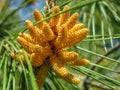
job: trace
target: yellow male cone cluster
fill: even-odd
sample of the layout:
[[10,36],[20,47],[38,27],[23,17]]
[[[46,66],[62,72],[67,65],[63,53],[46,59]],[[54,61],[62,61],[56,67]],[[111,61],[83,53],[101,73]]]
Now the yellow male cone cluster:
[[[87,28],[84,28],[83,24],[80,23],[76,24],[76,22],[78,18],[78,14],[76,13],[74,13],[70,18],[69,16],[69,12],[67,12],[48,20],[50,21],[45,21],[40,23],[36,26],[34,26],[32,22],[30,20],[26,20],[26,23],[29,33],[20,33],[20,34],[17,39],[17,40],[21,45],[27,53],[30,59],[30,61],[33,67],[35,68],[40,67],[40,69],[37,73],[36,76],[36,80],[38,84],[39,88],[40,87],[42,86],[46,76],[48,69],[48,68],[52,68],[55,73],[62,78],[67,81],[71,83],[75,83],[76,84],[80,83],[80,82],[79,78],[76,77],[70,73],[68,69],[64,66],[66,64],[76,66],[83,66],[89,64],[89,61],[85,59],[79,59],[78,54],[78,53],[71,51],[67,51],[70,47],[76,44],[85,38],[89,31]],[[41,13],[37,10],[34,10],[34,16],[36,21],[44,19]],[[52,16],[53,15],[60,12],[59,6],[55,6],[52,12]],[[24,56],[20,49],[20,55],[24,63],[26,63],[25,60]],[[18,59],[15,53],[11,53],[11,55],[13,58],[18,60]],[[70,7],[66,6],[65,6],[63,10],[66,10]]]

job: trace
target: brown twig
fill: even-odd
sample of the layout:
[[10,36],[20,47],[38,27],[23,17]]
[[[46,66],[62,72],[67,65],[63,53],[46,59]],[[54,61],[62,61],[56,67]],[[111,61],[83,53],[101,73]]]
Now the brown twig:
[[[102,56],[107,56],[115,51],[120,47],[120,43],[114,46],[114,47],[109,49],[108,52],[107,52]],[[100,63],[103,59],[103,57],[102,57],[96,61],[95,64],[96,64]],[[89,69],[93,70],[97,67],[95,66],[93,66]]]
[[[91,80],[86,80],[85,84],[88,86],[91,86],[100,88],[102,90],[112,90],[108,88],[95,82],[89,81]],[[87,90],[86,88],[85,90]]]
[[45,10],[46,14],[49,14],[52,8],[55,6],[56,0],[45,0],[46,4],[46,6]]
[[[84,88],[89,88],[88,87],[88,85],[96,86],[96,87],[103,88],[101,86],[97,86],[97,85],[98,84],[93,84],[90,82],[89,81],[89,76],[87,76],[84,81],[83,86],[84,84]],[[108,56],[109,55],[115,51],[120,47],[120,43],[118,43],[118,44],[114,46],[114,47],[109,49],[108,52],[105,53],[104,56]],[[103,57],[102,57],[96,61],[95,64],[98,64],[103,61]],[[97,67],[95,66],[93,66],[89,69],[93,70]],[[104,90],[111,90],[109,89],[101,89]],[[87,90],[88,89],[86,89],[86,90]]]

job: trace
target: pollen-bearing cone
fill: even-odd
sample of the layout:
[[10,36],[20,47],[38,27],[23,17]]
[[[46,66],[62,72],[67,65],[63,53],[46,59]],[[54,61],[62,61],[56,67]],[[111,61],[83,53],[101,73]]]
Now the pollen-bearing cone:
[[44,83],[44,81],[45,81],[48,69],[48,66],[46,65],[42,65],[36,74],[36,80],[39,88],[40,87],[41,88]]
[[[26,33],[20,33],[18,37],[17,36],[17,40],[21,46],[26,52],[27,53],[30,60],[31,64],[35,70],[39,68],[40,68],[38,72],[36,74],[36,80],[38,84],[39,87],[43,87],[42,86],[45,80],[46,75],[48,70],[52,70],[59,76],[65,80],[71,83],[75,83],[76,84],[80,83],[80,79],[72,74],[70,72],[68,68],[66,68],[66,65],[79,66],[83,66],[89,64],[89,61],[86,59],[80,59],[78,53],[77,53],[73,51],[68,51],[69,48],[82,41],[87,35],[89,31],[86,27],[85,29],[84,26],[82,23],[78,23],[77,19],[78,19],[79,16],[78,13],[73,13],[70,17],[70,13],[69,11],[61,14],[57,16],[54,14],[57,14],[61,12],[59,6],[55,6],[52,11],[51,15],[49,16],[55,15],[55,17],[54,17],[49,20],[41,22],[36,25],[33,24],[30,20],[26,20],[26,24],[28,32]],[[26,63],[25,58],[23,52],[22,54],[21,51],[18,53],[11,53],[11,57],[12,57],[18,61],[19,59],[17,56],[19,55],[24,63],[25,65]],[[38,10],[34,10],[34,15],[35,21],[43,20],[44,18],[44,17]],[[63,11],[70,9],[68,5],[64,6]]]
[[71,74],[68,70],[63,64],[57,57],[54,56],[50,58],[50,62],[54,71],[56,72],[56,74],[63,78],[65,80],[71,83],[75,83],[76,84],[80,83],[80,79]]

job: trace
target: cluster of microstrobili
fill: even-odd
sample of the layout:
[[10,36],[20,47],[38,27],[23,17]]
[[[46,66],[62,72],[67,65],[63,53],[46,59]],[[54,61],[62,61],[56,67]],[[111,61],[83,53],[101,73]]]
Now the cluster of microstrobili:
[[[66,13],[63,13],[50,19],[51,20],[45,21],[40,23],[35,26],[33,24],[30,20],[26,20],[26,24],[28,31],[28,33],[20,33],[18,37],[17,36],[17,40],[23,48],[27,53],[30,61],[33,67],[35,68],[40,67],[37,73],[36,74],[36,80],[38,84],[39,87],[43,87],[42,86],[45,80],[48,69],[51,68],[50,70],[52,70],[59,76],[65,80],[71,83],[75,83],[76,84],[80,83],[80,79],[76,77],[72,74],[69,71],[65,66],[66,64],[74,66],[83,66],[89,64],[89,61],[85,59],[79,59],[78,53],[72,51],[68,51],[69,48],[74,45],[78,43],[86,37],[89,31],[86,27],[85,29],[84,26],[82,23],[76,23],[78,18],[78,13],[75,13],[70,16],[70,13],[68,12],[64,12]],[[34,10],[34,17],[36,21],[38,21],[44,19],[42,14],[37,10]],[[55,14],[60,12],[60,10],[59,6],[55,6],[52,11],[52,14],[50,15],[55,15]],[[26,61],[22,50],[19,50],[19,55],[22,59],[23,63],[26,64]],[[11,53],[11,55],[14,59],[18,60],[16,53]],[[68,6],[64,6],[63,11],[66,10],[70,9],[69,8]]]

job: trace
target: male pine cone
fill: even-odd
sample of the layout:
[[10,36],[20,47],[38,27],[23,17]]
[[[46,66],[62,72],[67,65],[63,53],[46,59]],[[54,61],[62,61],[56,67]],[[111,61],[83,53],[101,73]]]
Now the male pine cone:
[[[35,26],[33,24],[30,20],[26,20],[27,30],[28,28],[28,33],[20,33],[17,39],[17,40],[21,45],[28,55],[31,63],[34,68],[41,67],[37,73],[36,74],[36,80],[38,84],[39,88],[40,87],[43,85],[47,72],[49,68],[52,68],[55,73],[62,78],[67,81],[71,83],[75,83],[76,84],[80,83],[80,79],[76,77],[72,74],[69,71],[65,66],[65,64],[76,66],[83,66],[89,64],[89,61],[85,59],[79,59],[78,54],[78,53],[72,51],[68,51],[69,48],[74,45],[78,43],[84,39],[87,35],[89,31],[86,27],[85,29],[84,26],[82,23],[77,23],[76,25],[76,22],[78,18],[78,13],[74,13],[71,17],[68,11],[64,13],[59,15],[53,18],[52,18],[48,21],[46,21],[39,23]],[[42,15],[38,10],[34,10],[34,16],[36,21],[38,21],[44,19]],[[53,15],[60,12],[60,10],[59,6],[55,6],[52,11],[52,15]],[[24,55],[20,49],[19,54],[25,64],[26,62],[24,56]],[[17,56],[15,53],[11,53],[11,55],[14,59],[18,60]],[[69,9],[68,5],[63,8],[63,11]]]

